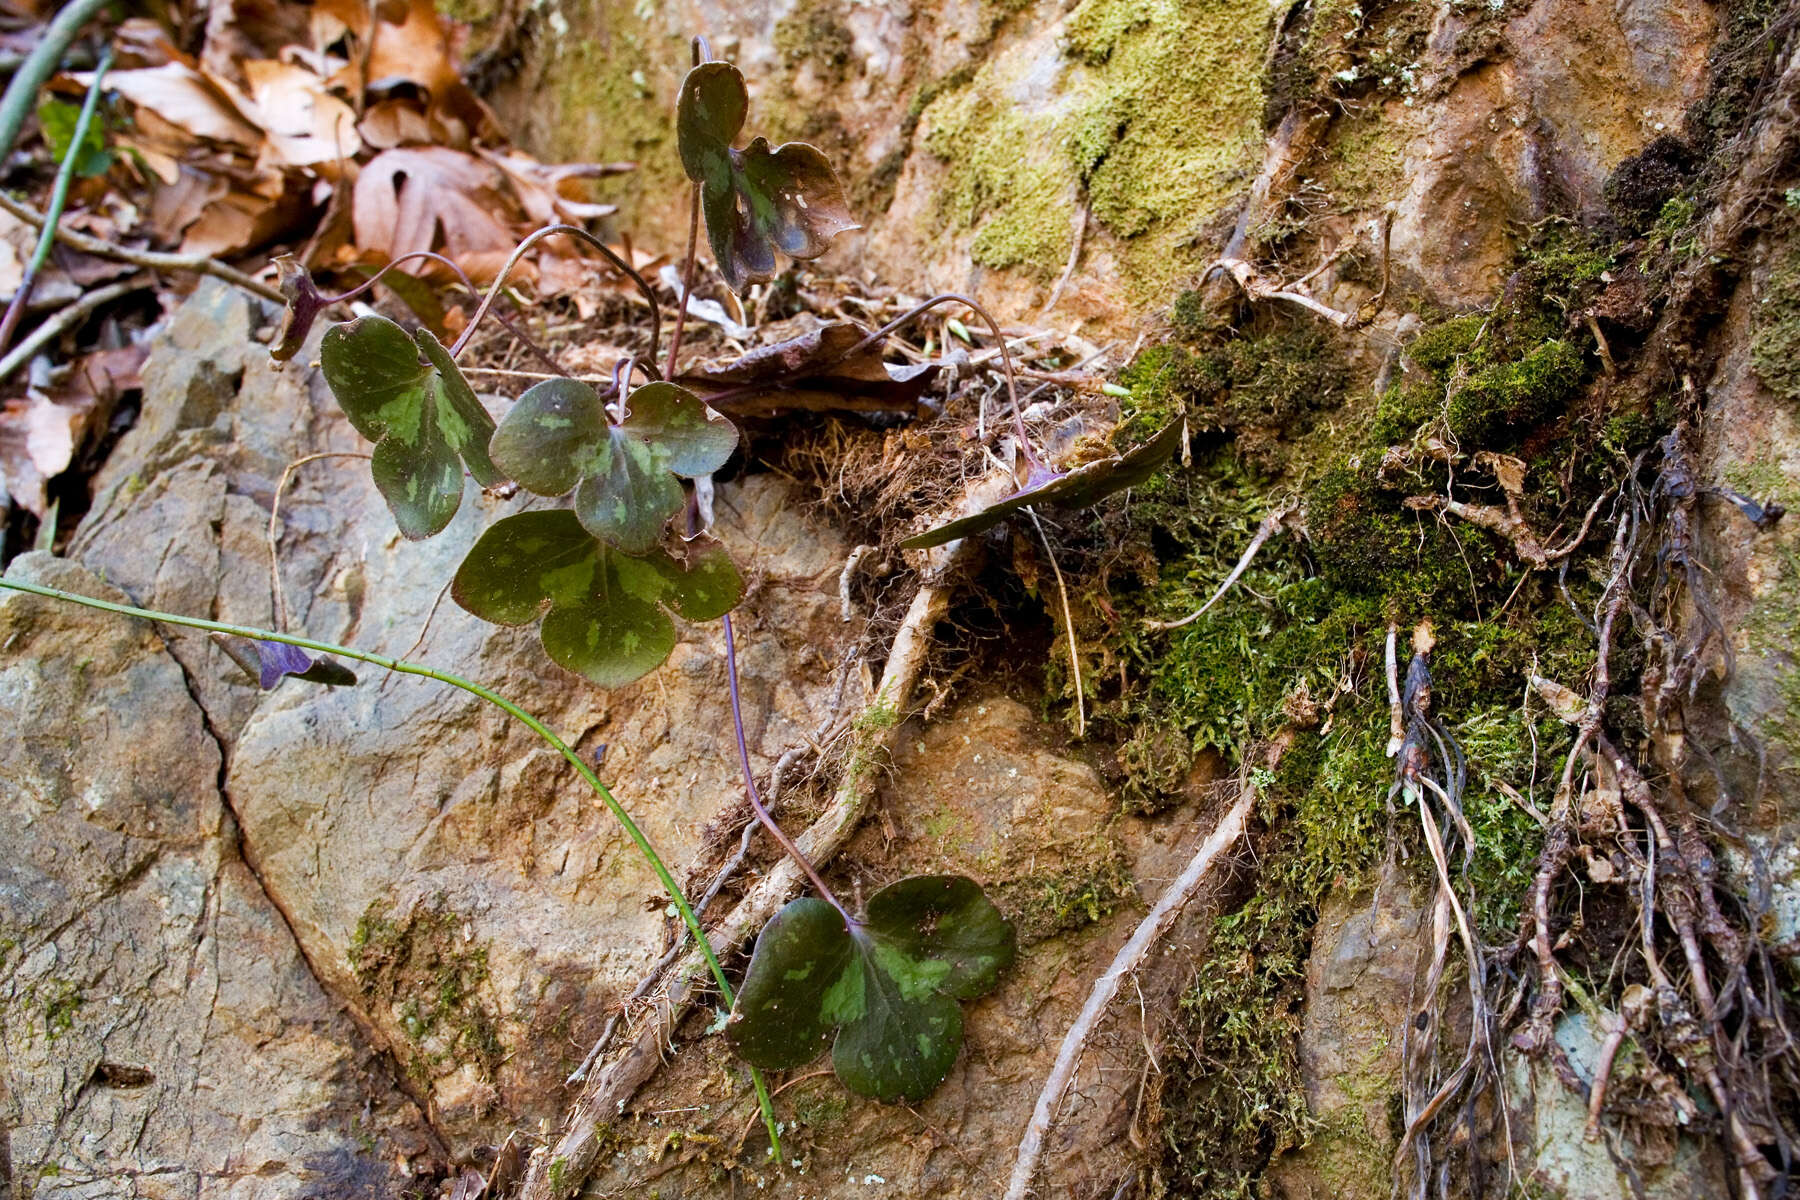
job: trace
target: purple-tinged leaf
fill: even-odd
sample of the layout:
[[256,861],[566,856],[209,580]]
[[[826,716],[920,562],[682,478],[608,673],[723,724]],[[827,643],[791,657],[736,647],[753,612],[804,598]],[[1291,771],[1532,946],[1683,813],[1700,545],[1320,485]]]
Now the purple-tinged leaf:
[[725,282],[740,295],[751,284],[774,278],[778,252],[794,259],[813,259],[824,253],[838,234],[860,227],[850,216],[843,188],[826,156],[812,145],[791,142],[773,150],[765,138],[757,137],[743,151],[733,148],[748,113],[748,94],[742,75],[729,63],[714,61],[695,66],[685,78],[678,103],[677,128],[680,154],[688,177],[699,186],[711,247]]
[[1165,427],[1148,442],[1125,455],[1090,462],[1065,473],[1034,469],[1024,488],[972,514],[951,521],[901,541],[900,546],[911,549],[926,549],[989,529],[1025,507],[1043,504],[1069,508],[1087,507],[1112,494],[1143,483],[1173,456],[1182,443],[1184,421],[1178,420]]
[[347,686],[356,684],[356,674],[328,656],[313,654],[287,643],[215,633],[210,637],[261,690],[272,690],[287,676],[328,686]]

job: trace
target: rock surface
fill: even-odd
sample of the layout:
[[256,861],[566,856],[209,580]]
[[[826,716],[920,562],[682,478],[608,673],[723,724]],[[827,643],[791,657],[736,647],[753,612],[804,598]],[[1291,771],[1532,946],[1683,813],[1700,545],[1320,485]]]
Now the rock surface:
[[[1236,215],[1263,153],[1265,105],[1257,79],[1272,53],[1270,8],[1258,0],[1227,0],[1202,6],[1101,0],[990,5],[971,0],[873,5],[825,0],[760,0],[736,6],[701,0],[645,7],[613,0],[521,6],[493,0],[465,6],[476,44],[494,52],[494,104],[527,145],[549,157],[637,160],[640,169],[608,191],[623,207],[621,225],[651,244],[681,244],[685,195],[668,118],[689,60],[688,36],[705,32],[716,55],[737,61],[751,85],[751,133],[813,141],[834,155],[866,232],[846,238],[822,265],[921,292],[980,290],[985,300],[1022,316],[1043,304],[1084,227],[1080,262],[1061,302],[1065,316],[1117,327],[1199,277]],[[1453,308],[1485,303],[1500,283],[1515,228],[1559,213],[1604,211],[1603,182],[1617,165],[1678,125],[1706,86],[1715,10],[1673,1],[1537,3],[1372,6],[1288,16],[1347,39],[1373,31],[1390,49],[1336,77],[1342,88],[1377,90],[1344,106],[1354,116],[1312,189],[1324,196],[1313,215],[1336,241],[1367,240],[1367,222],[1393,203],[1392,267],[1436,302]],[[1330,267],[1313,289],[1352,311],[1374,285]]]
[[[381,1055],[314,978],[279,910],[240,855],[239,830],[220,787],[220,749],[176,662],[148,624],[7,591],[0,598],[0,709],[9,734],[0,742],[0,825],[9,831],[0,880],[0,1145],[10,1141],[10,1184],[31,1197],[389,1197],[411,1187],[413,1170],[442,1166],[434,1138],[413,1102],[398,1091]],[[31,553],[12,563],[8,577],[121,602],[128,598],[74,563]]]

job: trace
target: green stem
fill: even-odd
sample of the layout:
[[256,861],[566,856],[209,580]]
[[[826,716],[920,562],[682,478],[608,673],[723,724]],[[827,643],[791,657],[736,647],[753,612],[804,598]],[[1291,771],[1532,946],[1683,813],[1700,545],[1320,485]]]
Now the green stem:
[[55,70],[63,54],[84,26],[105,7],[107,0],[72,0],[59,9],[46,28],[40,40],[14,75],[0,99],[0,159],[10,153],[40,88]]
[[[640,828],[582,758],[552,730],[515,703],[487,687],[436,668],[285,633],[224,623],[119,604],[0,576],[0,587],[76,604],[116,614],[260,640],[277,642],[358,661],[400,674],[419,676],[454,686],[496,706],[528,727],[566,759],[592,788],[623,828],[655,873],[698,946],[727,1005],[734,1003],[734,993],[696,916],[677,883]],[[759,1070],[752,1067],[751,1075],[775,1156],[780,1155],[780,1143],[767,1086]]]
[[112,63],[113,49],[109,46],[103,50],[75,124],[70,142],[54,179],[51,198],[34,252],[0,324],[0,350],[9,344],[27,305],[37,277],[46,261],[56,238],[57,226],[65,206],[77,163],[83,152],[87,135],[102,89],[103,81]]

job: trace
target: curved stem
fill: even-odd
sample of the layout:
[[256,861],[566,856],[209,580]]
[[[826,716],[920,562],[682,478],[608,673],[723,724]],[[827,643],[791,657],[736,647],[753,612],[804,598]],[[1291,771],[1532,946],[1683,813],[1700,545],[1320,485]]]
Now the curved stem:
[[108,45],[101,54],[72,132],[71,139],[55,177],[45,220],[31,258],[0,323],[0,350],[8,344],[24,312],[38,275],[47,259],[56,237],[56,228],[65,207],[69,190],[102,89],[103,81],[112,64],[113,50]]
[[527,250],[543,239],[558,233],[566,234],[585,242],[597,250],[636,284],[649,304],[652,314],[649,360],[653,363],[656,358],[660,334],[660,307],[650,286],[636,270],[601,240],[580,227],[560,223],[543,227],[533,232],[517,246],[500,271],[467,327],[449,351],[453,359],[464,348],[500,292],[509,273]]
[[[449,268],[473,298],[480,302],[482,294],[460,265],[444,255],[428,250],[417,250],[392,259],[367,280],[346,292],[336,296],[321,296],[318,301],[323,305],[348,302],[370,290],[387,272],[396,268],[402,263],[417,258],[437,262]],[[493,315],[510,334],[541,362],[557,374],[567,377],[571,374],[533,339],[518,327],[505,315],[497,311]]]
[[45,28],[38,42],[15,72],[0,99],[0,158],[9,154],[42,86],[55,70],[64,53],[86,24],[106,6],[106,0],[71,0],[58,10]]
[[[867,336],[840,357],[839,361],[849,360],[923,313],[945,302],[961,303],[977,314],[988,327],[996,340],[1004,369],[1017,437],[1023,454],[1032,467],[1041,468],[1043,464],[1034,451],[1024,426],[1014,370],[1005,337],[991,314],[977,301],[967,296],[946,293],[935,296],[915,306]],[[979,434],[985,438],[985,428]]]
[[[453,686],[492,704],[525,725],[570,763],[598,796],[657,876],[702,954],[725,1003],[734,1003],[734,993],[707,937],[679,885],[641,829],[579,754],[543,723],[514,702],[487,687],[436,668],[290,634],[123,605],[26,582],[0,577],[0,587],[126,616],[289,645],[363,662],[392,672],[432,679]],[[773,1144],[779,1154],[779,1139],[762,1073],[752,1067],[752,1076]]]
[[799,848],[780,828],[763,804],[755,783],[748,755],[741,710],[733,628],[730,614],[723,616],[729,687],[736,741],[749,802],[758,820],[802,870],[823,899],[836,908],[850,926],[859,923],[837,899]]

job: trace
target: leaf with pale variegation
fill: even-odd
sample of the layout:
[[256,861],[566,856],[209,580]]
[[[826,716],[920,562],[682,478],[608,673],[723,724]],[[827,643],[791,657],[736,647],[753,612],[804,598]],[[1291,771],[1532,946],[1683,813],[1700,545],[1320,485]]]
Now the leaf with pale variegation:
[[833,1070],[852,1091],[888,1102],[923,1100],[945,1079],[960,1049],[963,1025],[960,1002],[991,991],[1015,955],[1015,931],[972,880],[958,876],[917,876],[901,880],[872,895],[862,921],[850,922],[831,904],[808,896],[789,903],[763,929],[726,1030],[733,1046],[749,1064],[768,1069],[796,1068],[832,1045]]
[[643,554],[657,546],[668,519],[680,510],[685,496],[677,476],[691,478],[712,473],[724,465],[737,445],[737,429],[684,389],[662,381],[638,388],[628,399],[629,413],[623,424],[611,425],[599,395],[590,386],[572,379],[552,379],[529,388],[501,422],[490,446],[495,461],[525,488],[542,496],[559,496],[575,490],[574,512],[588,533],[629,554]]
[[452,594],[457,603],[477,617],[501,625],[526,625],[546,613],[539,637],[554,662],[604,687],[621,686],[642,677],[665,660],[677,641],[670,611],[695,622],[720,617],[742,599],[743,581],[726,551],[714,542],[689,543],[685,562],[659,548],[640,556],[629,556],[591,537],[571,511],[557,510],[517,514],[495,523],[477,540],[453,579]]
[[443,347],[428,330],[409,336],[397,323],[378,316],[366,316],[329,328],[321,344],[321,365],[327,382],[352,425],[375,444],[371,473],[401,532],[409,539],[427,538],[445,529],[461,504],[464,465],[479,485],[492,488],[506,479],[489,458],[488,443],[496,427]]

